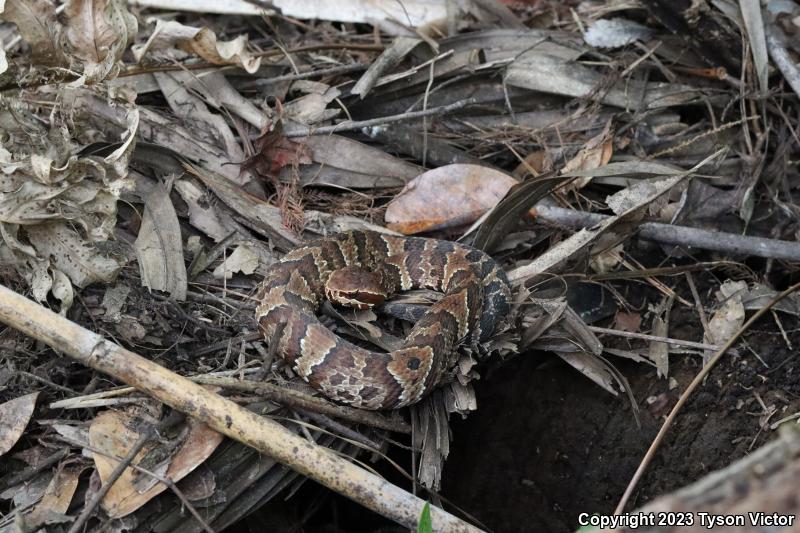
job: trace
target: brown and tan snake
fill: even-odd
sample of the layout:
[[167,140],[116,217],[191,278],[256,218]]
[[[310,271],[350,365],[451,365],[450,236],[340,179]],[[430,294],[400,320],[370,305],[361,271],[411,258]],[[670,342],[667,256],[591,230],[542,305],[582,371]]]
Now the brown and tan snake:
[[[460,342],[485,340],[508,309],[510,290],[504,271],[488,255],[471,247],[443,240],[392,236],[370,231],[349,231],[311,242],[291,251],[272,267],[258,289],[256,319],[266,340],[277,344],[275,350],[306,381],[330,399],[365,409],[392,409],[414,404],[436,387],[445,372],[455,364],[455,352]],[[364,308],[381,302],[396,291],[423,288],[444,292],[444,296],[417,321],[399,349],[388,353],[373,352],[357,346],[334,334],[319,321],[315,314],[325,297],[336,303]]]

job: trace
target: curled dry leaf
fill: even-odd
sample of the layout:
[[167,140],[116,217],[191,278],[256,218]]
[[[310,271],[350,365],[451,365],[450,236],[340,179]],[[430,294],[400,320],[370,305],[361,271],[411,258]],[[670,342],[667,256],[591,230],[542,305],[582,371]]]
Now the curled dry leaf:
[[21,397],[10,400],[0,405],[0,456],[8,452],[20,438],[28,424],[34,411],[37,398],[39,393],[35,392]]
[[[92,448],[99,451],[92,454],[100,478],[104,484],[118,463],[117,458],[125,458],[140,437],[140,433],[135,429],[134,418],[130,415],[115,411],[105,411],[95,418],[89,429],[89,440]],[[195,421],[189,420],[189,429],[184,440],[174,452],[164,475],[174,481],[178,481],[190,473],[209,457],[223,439],[222,435]],[[112,486],[101,505],[111,518],[117,518],[128,515],[165,490],[165,485],[159,482],[141,493],[137,488],[142,475],[129,467]],[[144,459],[151,448],[146,447],[133,459],[133,464],[138,464]]]
[[[67,61],[63,47],[59,45],[61,27],[56,21],[55,5],[47,0],[6,0],[4,8],[0,4],[0,19],[15,23],[22,38],[31,46],[31,59],[33,63],[46,66],[65,65]],[[0,64],[0,74],[5,70]],[[4,53],[0,53],[4,58]]]
[[[94,155],[81,155],[71,140],[72,134],[66,125],[72,122],[64,117],[74,110],[54,110],[53,119],[57,125],[48,131],[26,111],[9,109],[0,112],[0,122],[6,135],[0,146],[0,256],[29,280],[35,298],[42,301],[51,290],[62,302],[62,311],[69,307],[72,295],[64,274],[72,284],[82,287],[97,281],[109,282],[121,268],[121,261],[102,252],[97,246],[111,237],[116,223],[116,202],[121,192],[128,187],[127,168],[134,145],[135,134],[138,127],[138,112],[131,108],[125,118],[127,122],[126,141],[105,158]],[[65,89],[62,95],[66,102],[81,90]],[[119,102],[122,109],[129,104]]]
[[115,68],[127,47],[136,37],[138,26],[136,18],[128,12],[124,0],[70,0],[66,5],[65,13],[67,18],[66,36],[71,48],[72,55],[84,63],[84,77],[88,83],[95,83],[116,75]]
[[155,29],[146,43],[140,47],[133,47],[134,56],[138,62],[149,52],[168,49],[176,47],[190,53],[194,53],[212,64],[221,65],[231,64],[239,66],[252,75],[260,67],[260,58],[253,56],[247,49],[248,39],[244,34],[231,41],[218,41],[214,32],[207,28],[198,28],[184,25],[174,21],[167,21],[157,20]]
[[473,222],[498,203],[510,188],[517,183],[515,179],[505,173],[482,166],[467,164],[451,164],[425,172],[414,179],[389,203],[385,217],[388,227],[393,230],[406,234],[411,234],[463,225]]

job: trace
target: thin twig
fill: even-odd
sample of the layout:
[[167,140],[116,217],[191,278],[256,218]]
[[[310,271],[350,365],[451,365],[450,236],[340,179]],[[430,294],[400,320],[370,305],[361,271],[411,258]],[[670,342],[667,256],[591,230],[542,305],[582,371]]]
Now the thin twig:
[[150,439],[153,434],[153,430],[152,426],[148,426],[146,430],[142,432],[139,438],[122,461],[118,462],[106,481],[97,491],[92,498],[85,506],[67,533],[79,533],[91,517],[95,510],[114,484],[117,481]]
[[688,271],[684,273],[693,298],[695,302],[695,306],[705,333],[711,338],[710,333],[710,329],[707,317],[701,301],[699,293],[693,279],[692,274]]
[[66,447],[56,452],[35,465],[28,467],[15,475],[0,479],[0,491],[4,491],[8,488],[13,487],[31,479],[37,474],[49,468],[63,459],[68,455],[69,451]]
[[[133,463],[129,463],[127,467],[147,475],[162,483],[174,493],[190,513],[196,519],[203,529],[209,533],[215,533],[213,529],[206,523],[183,493],[171,479],[167,477],[163,477],[151,471]],[[116,461],[124,463],[125,459],[113,455],[84,442],[77,441],[64,436],[59,436],[58,438],[70,444],[109,458]]]
[[701,383],[724,354],[749,327],[776,304],[800,288],[800,283],[796,283],[777,295],[766,305],[757,311],[714,355],[700,371],[682,394],[668,416],[646,453],[629,483],[614,512],[615,516],[621,514],[625,507],[632,493],[665,437],[667,432],[680,410],[694,391]]
[[477,103],[477,99],[472,98],[462,100],[443,106],[436,107],[425,110],[405,113],[361,121],[347,121],[331,126],[327,126],[316,128],[303,128],[287,131],[283,134],[288,138],[301,137],[312,135],[323,135],[337,133],[345,131],[352,131],[374,126],[384,125],[390,123],[413,120],[424,117],[445,114],[465,107]]
[[592,326],[588,326],[588,329],[596,333],[613,335],[622,337],[633,338],[650,341],[661,342],[677,346],[683,346],[705,350],[718,350],[719,346],[684,340],[639,333],[623,331],[600,327]]

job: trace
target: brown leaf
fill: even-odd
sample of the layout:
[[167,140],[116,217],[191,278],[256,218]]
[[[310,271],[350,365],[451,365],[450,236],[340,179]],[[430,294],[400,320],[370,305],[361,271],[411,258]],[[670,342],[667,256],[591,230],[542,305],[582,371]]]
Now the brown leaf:
[[21,397],[10,400],[0,405],[0,456],[9,451],[19,439],[23,433],[34,411],[37,398],[39,393],[35,392]]
[[[561,171],[562,175],[570,175],[577,172],[598,168],[607,164],[611,158],[613,151],[613,135],[610,129],[610,120],[603,131],[593,138],[589,140],[573,158],[565,164]],[[564,192],[568,190],[578,190],[584,187],[591,181],[591,177],[584,177],[569,184]]]
[[[89,430],[90,445],[104,453],[92,453],[100,479],[105,483],[118,463],[114,458],[126,457],[140,435],[134,428],[133,417],[125,413],[114,411],[105,411],[96,417]],[[194,420],[189,420],[190,427],[184,441],[174,454],[164,475],[175,481],[180,480],[200,465],[216,448],[223,439],[222,435]],[[131,468],[127,468],[119,479],[114,483],[102,502],[103,508],[113,519],[128,515],[165,490],[166,486],[161,483],[157,483],[141,493],[137,487],[142,474],[138,474]],[[134,460],[135,465],[147,455],[148,448],[146,447]]]
[[505,173],[482,166],[467,164],[451,164],[425,172],[410,182],[389,204],[386,212],[385,219],[389,228],[406,234],[410,234],[463,225],[473,222],[499,202],[510,188],[517,183],[515,179]]
[[26,522],[40,525],[48,523],[48,517],[66,514],[74,495],[78,485],[81,469],[77,468],[60,468],[56,472],[47,487],[42,498],[32,511],[26,518]]
[[642,319],[641,314],[637,313],[630,313],[622,311],[618,311],[615,317],[614,324],[614,328],[621,331],[632,332],[639,332]]
[[312,164],[311,149],[303,142],[292,141],[284,136],[282,127],[278,126],[271,131],[266,132],[255,141],[256,154],[246,160],[242,165],[242,169],[252,171],[264,177],[274,178],[284,166]]
[[549,153],[545,150],[535,150],[524,157],[523,161],[517,166],[513,172],[514,176],[520,179],[522,179],[530,175],[539,175],[549,171],[552,167],[552,161]]

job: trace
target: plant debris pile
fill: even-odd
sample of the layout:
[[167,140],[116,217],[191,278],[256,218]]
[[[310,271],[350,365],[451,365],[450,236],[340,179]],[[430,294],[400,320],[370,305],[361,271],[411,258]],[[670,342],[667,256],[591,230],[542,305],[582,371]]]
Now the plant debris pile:
[[[451,443],[450,415],[466,416],[480,406],[473,381],[510,359],[548,351],[609,398],[635,432],[643,407],[660,423],[676,398],[641,396],[647,387],[632,387],[624,370],[635,364],[645,369],[646,380],[690,395],[689,380],[741,332],[747,319],[798,280],[800,209],[800,9],[798,1],[621,1],[475,0],[199,3],[179,12],[172,1],[4,0],[0,10],[0,283],[96,333],[208,388],[351,461],[384,461],[402,486],[471,523],[475,517],[439,495]],[[307,477],[136,390],[62,356],[60,348],[2,325],[0,332],[0,531],[219,531],[298,491]],[[350,229],[368,229],[459,240],[491,253],[506,270],[515,295],[512,310],[485,344],[464,346],[445,384],[419,404],[398,412],[366,412],[329,403],[296,375],[264,340],[254,321],[255,288],[272,263],[305,240]],[[418,314],[440,295],[420,290],[403,293],[375,309],[356,311],[323,304],[323,319],[337,334],[376,350],[397,348]],[[776,365],[796,382],[799,298],[790,293],[756,323],[779,336],[787,357],[774,361],[745,335],[727,352],[751,360],[756,374]],[[747,451],[798,420],[798,389],[778,384],[767,402],[756,392],[735,409],[759,410],[760,428]],[[662,504],[690,505],[686,491]],[[698,365],[675,367],[676,354]],[[625,476],[637,466],[626,457]]]

